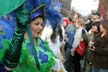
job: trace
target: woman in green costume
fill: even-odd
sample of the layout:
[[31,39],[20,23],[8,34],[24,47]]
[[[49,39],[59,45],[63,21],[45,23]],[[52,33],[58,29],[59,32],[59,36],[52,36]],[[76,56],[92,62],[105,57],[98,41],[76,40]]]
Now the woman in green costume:
[[[50,49],[48,45],[47,42],[45,42],[41,40],[40,35],[43,28],[45,26],[43,24],[44,23],[44,18],[45,18],[45,11],[44,11],[44,5],[41,5],[40,7],[37,8],[38,8],[33,10],[32,13],[30,14],[30,27],[31,27],[32,35],[33,35],[34,46],[35,45],[35,51],[36,51],[37,60],[39,62],[39,65],[37,66],[36,64],[35,56],[34,57],[33,50],[32,50],[32,46],[30,42],[29,35],[28,35],[28,32],[26,31],[26,27],[27,27],[26,25],[28,24],[23,24],[23,23],[28,23],[27,20],[24,22],[24,20],[23,21],[20,21],[20,18],[23,18],[24,19],[25,18],[25,16],[24,16],[25,14],[22,15],[22,16],[19,15],[21,17],[17,18],[17,27],[16,27],[16,30],[14,35],[11,41],[9,41],[4,39],[4,40],[2,41],[3,48],[0,50],[0,55],[2,55],[0,56],[0,62],[1,64],[0,64],[0,72],[8,72],[8,71],[12,71],[12,72],[51,72],[51,69],[53,65],[55,64],[55,61],[54,61],[55,58],[52,51]],[[20,12],[25,12],[20,10]],[[38,69],[38,66],[40,66],[40,68]],[[29,19],[29,16],[28,16],[28,19]],[[27,16],[26,19],[27,19]],[[26,12],[27,13],[27,12]],[[29,20],[28,21],[29,21]]]

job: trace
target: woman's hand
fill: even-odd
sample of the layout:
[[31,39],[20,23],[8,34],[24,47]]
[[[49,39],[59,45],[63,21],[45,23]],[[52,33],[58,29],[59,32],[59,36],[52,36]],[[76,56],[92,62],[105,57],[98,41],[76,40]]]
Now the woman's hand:
[[93,46],[89,48],[91,51],[95,51],[95,46]]
[[94,42],[92,41],[90,41],[88,45],[90,50],[93,51],[95,50]]
[[90,47],[92,47],[94,44],[93,40],[92,42],[91,40],[88,45]]
[[5,66],[5,68],[7,71],[11,71],[15,68],[9,68]]
[[71,50],[71,55],[74,56],[75,50],[73,47]]

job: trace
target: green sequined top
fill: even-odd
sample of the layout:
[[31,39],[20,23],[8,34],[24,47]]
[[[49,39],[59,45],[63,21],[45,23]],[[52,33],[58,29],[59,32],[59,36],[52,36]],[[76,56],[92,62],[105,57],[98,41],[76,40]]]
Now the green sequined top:
[[[31,51],[30,53],[31,49],[30,46],[31,48],[30,41],[26,39],[25,39],[23,43],[21,54],[20,61],[18,67],[17,66],[15,70],[12,71],[15,72],[51,72],[51,69],[54,64],[55,64],[55,59],[54,61],[55,58],[53,53],[50,49],[47,42],[43,42],[39,37],[37,40],[37,45],[36,43],[35,47],[37,51],[37,54],[40,65],[40,71],[38,71],[38,68],[37,70],[36,65],[34,57],[31,53]],[[2,62],[3,61],[3,57],[7,48],[9,47],[10,42],[7,40],[3,40],[2,43],[3,44],[3,48],[0,48],[0,62]]]

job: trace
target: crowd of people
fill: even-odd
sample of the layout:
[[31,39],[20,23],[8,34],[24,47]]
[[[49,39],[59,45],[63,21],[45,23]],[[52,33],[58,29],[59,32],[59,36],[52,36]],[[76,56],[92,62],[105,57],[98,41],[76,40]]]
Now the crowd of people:
[[[62,24],[53,29],[50,25],[46,25],[42,33],[41,38],[46,41],[48,42],[49,46],[54,53],[58,60],[55,61],[57,62],[53,69],[58,72],[62,70],[64,72],[107,72],[108,68],[107,70],[107,44],[108,46],[107,41],[108,41],[107,37],[107,29],[108,25],[107,20],[103,20],[98,12],[95,13],[92,13],[91,17],[87,18],[87,20],[84,20],[79,13],[76,13],[74,14],[72,19],[70,21],[69,19],[65,17],[63,20]],[[79,54],[76,50],[76,49],[80,43],[80,41],[82,41],[84,42],[86,46],[85,53],[82,55]],[[48,32],[47,36],[46,34],[45,36],[45,32]],[[99,44],[98,42],[99,40]]]
[[[67,28],[66,26],[65,31],[67,33],[65,33],[67,37],[65,41],[65,52],[66,56],[65,56],[66,58],[64,64],[65,67],[68,72],[107,72],[108,68],[107,67],[107,55],[106,55],[107,49],[107,45],[108,45],[106,41],[108,41],[107,36],[108,38],[107,31],[108,23],[107,23],[108,21],[107,20],[103,20],[97,11],[96,13],[92,13],[91,17],[90,17],[86,20],[85,20],[80,16],[77,13],[73,15],[72,21],[72,25],[67,25]],[[77,46],[81,43],[79,42],[83,39],[84,43],[85,41],[86,47],[85,54],[83,56],[79,54],[76,50]],[[104,35],[104,36],[101,35],[105,34]],[[69,33],[70,31],[70,35]],[[106,54],[104,54],[105,52]],[[70,29],[72,30],[69,30]]]
[[[35,9],[32,10],[31,14],[28,12],[23,4],[15,11],[17,11],[16,18],[16,25],[14,33],[11,39],[7,39],[6,37],[3,37],[3,28],[1,23],[0,26],[0,72],[49,72],[108,72],[108,20],[103,19],[99,13],[97,11],[93,13],[89,16],[86,19],[76,12],[72,15],[72,18],[68,19],[68,17],[62,17],[60,21],[58,20],[57,19],[60,15],[54,15],[58,17],[54,17],[52,12],[52,18],[50,17],[48,22],[46,21],[45,23],[45,4],[42,4]],[[79,48],[83,50],[83,54],[82,54],[78,51],[78,47]],[[84,46],[81,45],[82,41]],[[55,24],[50,24],[53,23]]]

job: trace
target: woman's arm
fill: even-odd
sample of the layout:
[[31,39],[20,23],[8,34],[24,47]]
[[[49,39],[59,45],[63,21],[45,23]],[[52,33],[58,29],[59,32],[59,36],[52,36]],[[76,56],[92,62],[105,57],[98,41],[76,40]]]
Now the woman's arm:
[[107,55],[108,57],[108,45],[107,43],[106,47],[102,48],[95,48],[94,53],[100,55]]
[[15,33],[9,46],[8,50],[7,50],[5,55],[4,58],[4,63],[5,67],[8,71],[12,70],[18,66],[20,58],[21,51],[22,47],[22,43],[24,38],[24,34],[26,29],[26,24],[28,23],[29,19],[29,13],[24,4],[18,8],[17,11],[17,16],[16,17],[17,21],[17,25]]

